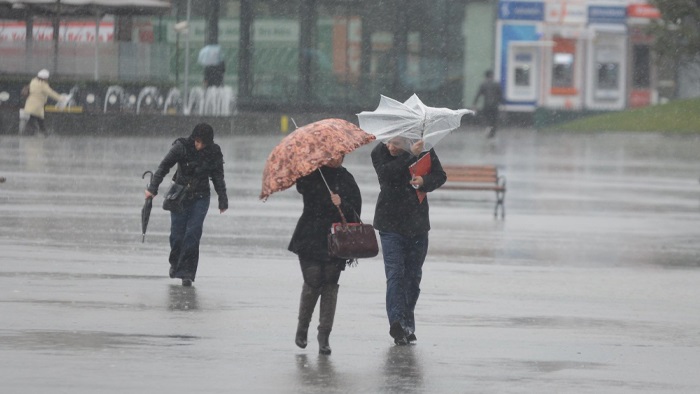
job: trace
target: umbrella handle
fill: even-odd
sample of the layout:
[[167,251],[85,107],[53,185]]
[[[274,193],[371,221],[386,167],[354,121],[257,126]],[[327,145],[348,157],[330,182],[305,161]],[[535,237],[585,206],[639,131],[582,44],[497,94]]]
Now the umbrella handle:
[[154,175],[152,171],[148,170],[144,172],[142,176],[142,179],[145,179],[146,174],[150,174],[149,182],[147,186],[147,187],[151,184],[153,176]]
[[[347,227],[347,221],[342,211],[339,206],[336,206],[340,215],[343,227]],[[319,172],[323,181],[329,192],[329,193],[333,193],[332,192],[321,170],[321,168],[318,168],[318,172]]]

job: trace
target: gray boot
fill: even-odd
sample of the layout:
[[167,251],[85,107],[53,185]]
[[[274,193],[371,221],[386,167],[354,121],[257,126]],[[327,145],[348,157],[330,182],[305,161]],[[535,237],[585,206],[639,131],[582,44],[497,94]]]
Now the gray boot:
[[329,343],[329,336],[333,326],[335,312],[336,308],[339,285],[337,284],[328,284],[323,287],[321,294],[320,311],[320,316],[318,330],[319,353],[322,354],[327,355],[331,354],[331,349]]
[[298,347],[303,348],[307,347],[307,335],[310,322],[320,293],[319,289],[315,289],[304,282],[301,293],[297,328],[295,342]]

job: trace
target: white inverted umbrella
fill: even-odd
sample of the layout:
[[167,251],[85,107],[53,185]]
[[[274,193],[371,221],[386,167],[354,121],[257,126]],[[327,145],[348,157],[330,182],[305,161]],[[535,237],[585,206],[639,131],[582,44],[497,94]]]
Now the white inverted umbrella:
[[360,128],[369,133],[375,135],[378,140],[385,141],[400,136],[413,141],[424,139],[424,151],[430,150],[451,131],[459,127],[461,118],[464,114],[474,114],[474,111],[465,109],[453,110],[446,108],[427,107],[415,94],[403,103],[382,95],[377,109],[373,111],[364,111],[358,114]]

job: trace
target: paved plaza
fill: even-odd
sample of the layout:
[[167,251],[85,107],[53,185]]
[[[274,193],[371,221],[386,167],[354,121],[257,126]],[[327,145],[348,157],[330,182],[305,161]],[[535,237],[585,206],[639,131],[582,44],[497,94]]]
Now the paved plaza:
[[[184,288],[167,276],[169,217],[156,198],[145,243],[141,243],[140,216],[145,183],[140,174],[157,166],[174,137],[0,137],[0,196],[0,376],[5,393],[693,393],[700,392],[700,190],[700,135],[664,135],[660,133],[546,133],[529,130],[504,130],[491,140],[479,129],[458,129],[435,148],[443,164],[496,164],[507,181],[506,220],[493,220],[494,195],[489,192],[436,191],[430,195],[432,232],[417,311],[417,345],[397,347],[389,336],[384,304],[385,281],[381,256],[361,261],[341,275],[337,315],[331,338],[332,356],[320,356],[314,339],[304,351],[293,344],[302,278],[295,256],[285,250],[302,208],[301,196],[293,189],[274,194],[264,203],[257,199],[265,159],[281,135],[216,137],[224,154],[231,209],[222,215],[212,207],[205,223],[199,274],[193,288]],[[371,223],[379,186],[369,157],[372,144],[347,156],[345,165],[356,178],[363,194],[363,220]]]

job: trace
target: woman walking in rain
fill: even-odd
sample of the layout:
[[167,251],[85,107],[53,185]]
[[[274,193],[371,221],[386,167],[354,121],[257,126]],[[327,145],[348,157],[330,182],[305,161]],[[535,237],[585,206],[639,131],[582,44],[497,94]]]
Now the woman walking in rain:
[[301,293],[298,321],[295,342],[300,348],[306,348],[308,328],[317,302],[320,296],[319,326],[318,330],[319,354],[330,355],[329,336],[333,326],[340,276],[348,261],[344,259],[333,258],[329,255],[327,237],[332,224],[341,221],[339,207],[346,218],[360,217],[362,201],[359,188],[352,175],[342,166],[343,156],[338,159],[330,161],[327,165],[298,180],[296,184],[297,191],[303,196],[304,207],[289,245],[288,249],[298,255],[304,282]]
[[188,138],[177,138],[156,171],[145,193],[146,198],[152,198],[157,195],[159,186],[172,167],[177,164],[178,168],[173,178],[175,183],[187,186],[182,212],[171,211],[170,256],[170,277],[182,279],[182,286],[191,286],[195,279],[199,257],[199,247],[204,222],[210,203],[210,178],[218,195],[218,207],[221,214],[229,208],[223,166],[223,157],[220,147],[214,143],[214,132],[212,127],[205,123],[199,123]]
[[38,72],[36,77],[31,81],[28,87],[28,94],[23,111],[30,116],[25,127],[26,134],[31,135],[39,133],[45,133],[45,125],[44,121],[45,113],[44,108],[49,97],[59,102],[65,100],[60,94],[56,92],[49,86],[48,79],[50,74],[48,70],[43,69]]
[[428,233],[430,229],[428,199],[419,200],[416,191],[431,192],[444,184],[446,180],[446,175],[434,150],[429,151],[431,158],[431,172],[423,176],[412,177],[408,167],[417,161],[424,147],[422,139],[413,144],[405,137],[394,137],[386,142],[378,144],[371,153],[372,162],[378,177],[380,188],[374,219],[374,227],[379,231],[384,261],[387,284],[386,295],[386,306],[390,327],[390,333],[396,345],[405,345],[416,340],[414,311],[420,292],[420,284],[422,277],[422,268],[428,249]]

